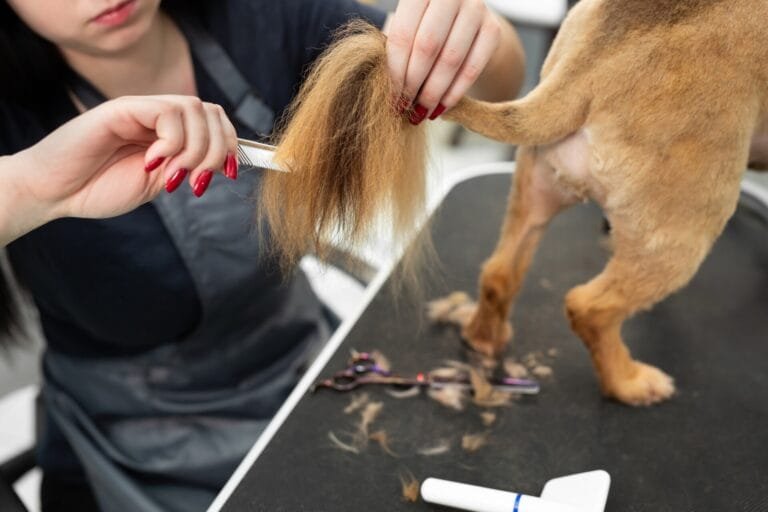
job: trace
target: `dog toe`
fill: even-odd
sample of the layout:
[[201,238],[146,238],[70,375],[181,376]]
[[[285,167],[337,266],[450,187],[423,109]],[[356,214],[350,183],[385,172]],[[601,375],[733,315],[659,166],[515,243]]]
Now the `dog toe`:
[[511,339],[513,334],[513,329],[511,323],[507,321],[496,322],[496,325],[484,325],[476,322],[469,322],[462,330],[462,336],[468,345],[474,350],[488,357],[499,357],[504,351]]
[[655,367],[641,363],[636,363],[632,377],[618,382],[607,389],[607,394],[626,404],[634,406],[651,406],[669,399],[675,392],[674,380],[667,374]]

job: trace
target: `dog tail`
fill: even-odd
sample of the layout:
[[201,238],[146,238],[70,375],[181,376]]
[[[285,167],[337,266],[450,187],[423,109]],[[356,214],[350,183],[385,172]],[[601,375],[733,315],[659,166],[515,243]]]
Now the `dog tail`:
[[484,102],[465,97],[455,107],[445,114],[444,118],[460,123],[465,127],[482,135],[505,143],[519,145],[541,145],[555,142],[576,131],[585,123],[589,109],[590,100],[573,93],[583,87],[569,87],[575,85],[573,77],[557,69],[525,97],[515,101],[496,103]]
[[291,173],[265,173],[258,210],[270,228],[273,243],[284,269],[291,268],[309,249],[322,260],[332,255],[334,246],[352,252],[367,240],[390,237],[394,245],[403,245],[417,232],[425,213],[426,183],[425,173],[427,145],[425,126],[411,126],[406,115],[396,113],[386,59],[386,38],[375,26],[356,20],[340,30],[335,41],[317,61],[284,119],[276,141],[279,148],[276,157]]

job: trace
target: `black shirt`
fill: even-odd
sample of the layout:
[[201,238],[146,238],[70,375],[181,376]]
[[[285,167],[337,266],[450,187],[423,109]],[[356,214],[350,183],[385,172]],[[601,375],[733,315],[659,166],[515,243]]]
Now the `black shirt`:
[[[128,214],[106,220],[60,219],[35,230],[9,245],[8,251],[15,272],[32,293],[41,314],[41,319],[48,346],[55,350],[76,355],[96,357],[135,353],[171,340],[180,340],[198,324],[201,306],[188,271],[154,207],[149,203]],[[333,31],[353,16],[364,16],[382,27],[385,14],[349,0],[230,0],[207,5],[204,23],[259,95],[279,116],[296,93],[308,66],[330,39]],[[54,91],[43,115],[0,100],[0,154],[11,154],[32,145],[54,128],[78,114],[62,88]],[[198,62],[194,62],[198,93],[206,101],[222,104],[232,117],[232,107]],[[270,269],[264,273],[265,289],[270,289],[280,277]],[[190,194],[188,186],[175,193]]]

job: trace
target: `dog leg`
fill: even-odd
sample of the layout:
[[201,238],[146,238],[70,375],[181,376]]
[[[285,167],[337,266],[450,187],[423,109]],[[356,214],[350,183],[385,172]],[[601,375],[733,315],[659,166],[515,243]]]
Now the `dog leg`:
[[[621,327],[625,320],[636,312],[648,309],[656,303],[682,287],[693,277],[716,237],[713,233],[722,228],[724,220],[712,217],[710,226],[690,226],[687,230],[676,229],[665,232],[658,226],[640,234],[633,233],[633,238],[627,237],[628,229],[620,223],[613,225],[615,253],[602,273],[586,284],[573,288],[566,296],[566,311],[573,329],[580,337],[589,351],[604,395],[634,406],[646,406],[668,399],[675,391],[673,379],[659,369],[633,359],[621,336]],[[702,230],[701,236],[694,233],[697,228]]]
[[472,348],[483,354],[493,357],[500,355],[512,337],[512,328],[508,319],[513,301],[520,288],[535,251],[550,219],[565,207],[575,202],[576,198],[561,190],[555,180],[553,169],[542,156],[537,148],[519,147],[514,184],[499,242],[494,252],[484,265],[480,280],[478,307],[470,321],[464,328],[462,334]]
[[655,297],[644,296],[632,290],[632,286],[652,276],[636,274],[622,259],[613,258],[603,273],[585,285],[574,288],[566,295],[566,311],[573,330],[578,334],[589,350],[604,395],[634,406],[649,405],[669,398],[675,391],[673,379],[657,368],[635,361],[623,341],[620,333],[623,322],[637,309],[648,307],[654,302]]

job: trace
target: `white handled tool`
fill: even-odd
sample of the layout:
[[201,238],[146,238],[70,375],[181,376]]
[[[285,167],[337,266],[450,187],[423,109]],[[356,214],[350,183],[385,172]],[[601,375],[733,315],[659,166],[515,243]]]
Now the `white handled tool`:
[[540,498],[520,494],[432,478],[425,480],[421,488],[421,495],[426,502],[474,512],[604,512],[610,484],[610,477],[607,472],[600,470],[553,479],[547,482]]

